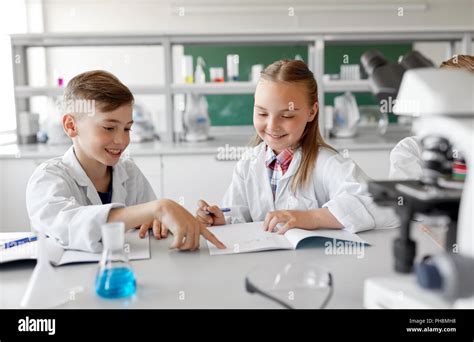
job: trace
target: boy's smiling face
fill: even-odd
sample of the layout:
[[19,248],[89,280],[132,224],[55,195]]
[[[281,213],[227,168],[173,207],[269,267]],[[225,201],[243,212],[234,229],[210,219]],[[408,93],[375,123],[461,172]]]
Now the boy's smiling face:
[[[95,115],[80,114],[82,117],[75,117],[71,116],[67,119],[68,113],[63,120],[66,133],[73,139],[76,155],[81,163],[89,165],[93,167],[97,162],[106,166],[114,166],[119,161],[120,157],[130,142],[130,130],[133,123],[132,116],[132,105],[123,105],[114,110],[107,112],[102,112],[96,108]],[[70,123],[71,119],[75,123]]]
[[255,101],[253,119],[255,129],[262,140],[277,154],[289,147],[296,147],[302,136],[307,123],[313,121],[316,115],[317,105],[309,106],[305,85],[294,83],[275,82],[262,80],[257,85],[255,96]]

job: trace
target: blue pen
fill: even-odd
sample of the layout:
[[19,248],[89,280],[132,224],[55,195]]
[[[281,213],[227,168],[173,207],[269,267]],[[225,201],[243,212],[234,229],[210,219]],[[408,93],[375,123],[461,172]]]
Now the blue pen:
[[33,242],[37,240],[37,237],[35,236],[31,236],[29,237],[28,237],[16,240],[6,242],[0,245],[0,249],[6,249],[18,246],[26,243]]
[[[220,209],[223,213],[227,212],[229,212],[232,210],[229,208],[220,208]],[[208,215],[209,215],[213,214],[208,211],[206,211]]]

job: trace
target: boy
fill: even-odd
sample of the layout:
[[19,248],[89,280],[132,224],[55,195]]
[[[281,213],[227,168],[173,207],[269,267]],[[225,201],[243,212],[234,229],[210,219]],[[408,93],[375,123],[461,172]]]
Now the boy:
[[200,234],[220,248],[226,247],[187,211],[174,201],[165,199],[157,200],[149,183],[134,163],[130,159],[119,159],[130,142],[130,130],[133,123],[132,114],[133,96],[129,89],[114,76],[108,72],[97,70],[79,74],[68,83],[64,93],[65,112],[62,122],[65,133],[72,139],[73,145],[63,156],[46,161],[36,169],[29,181],[26,193],[27,208],[32,227],[53,237],[65,248],[97,252],[102,249],[100,227],[105,222],[124,221],[126,229],[140,227],[139,236],[144,237],[148,229],[152,227],[156,238],[167,237],[168,227],[175,237],[171,247],[183,250],[194,250],[199,248]]

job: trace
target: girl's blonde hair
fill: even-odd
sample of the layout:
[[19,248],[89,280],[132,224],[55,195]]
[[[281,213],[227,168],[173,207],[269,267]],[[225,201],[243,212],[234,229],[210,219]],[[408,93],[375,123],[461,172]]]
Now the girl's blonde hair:
[[[318,103],[318,92],[317,83],[313,74],[304,62],[299,60],[289,60],[285,59],[274,62],[261,72],[261,79],[266,81],[291,83],[304,85],[307,93],[308,105],[312,108],[315,103]],[[315,117],[312,121],[307,123],[302,136],[296,148],[300,147],[302,153],[301,162],[292,183],[291,188],[294,193],[297,188],[303,187],[307,184],[314,169],[320,147],[325,147],[337,151],[325,142],[320,134],[318,121],[319,117],[319,105]],[[253,147],[261,144],[262,140],[257,134],[252,142]]]

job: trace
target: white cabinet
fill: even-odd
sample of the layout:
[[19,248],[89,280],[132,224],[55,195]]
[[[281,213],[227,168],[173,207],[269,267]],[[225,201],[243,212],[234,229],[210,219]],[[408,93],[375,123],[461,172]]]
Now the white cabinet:
[[237,161],[222,161],[216,159],[216,155],[163,155],[163,197],[172,199],[182,204],[187,209],[194,213],[197,207],[197,200],[204,199],[213,204],[220,204],[224,194],[231,181],[233,169]]
[[1,176],[0,180],[1,212],[0,231],[26,231],[30,230],[30,224],[26,208],[26,188],[28,181],[36,167],[43,162],[43,160],[27,159],[6,159],[0,161]]
[[150,156],[132,157],[133,160],[150,183],[158,199],[163,196],[162,175],[162,157],[158,155],[154,156]]

